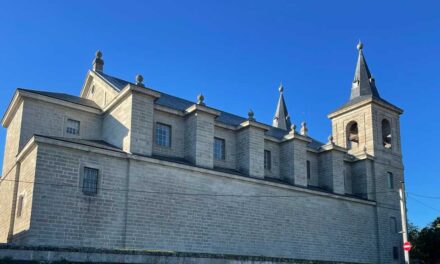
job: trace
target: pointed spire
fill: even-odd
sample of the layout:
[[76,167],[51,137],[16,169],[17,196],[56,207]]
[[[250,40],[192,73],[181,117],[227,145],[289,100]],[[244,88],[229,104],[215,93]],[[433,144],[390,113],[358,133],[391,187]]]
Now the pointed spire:
[[290,117],[288,113],[286,104],[285,103],[283,95],[284,89],[284,88],[281,82],[279,88],[280,95],[279,99],[272,126],[275,127],[282,129],[287,130],[291,127]]
[[359,39],[359,43],[357,44],[357,48],[359,52],[358,57],[354,78],[352,85],[350,100],[360,96],[370,96],[380,98],[378,91],[375,85],[375,81],[370,72],[363,54],[363,44]]

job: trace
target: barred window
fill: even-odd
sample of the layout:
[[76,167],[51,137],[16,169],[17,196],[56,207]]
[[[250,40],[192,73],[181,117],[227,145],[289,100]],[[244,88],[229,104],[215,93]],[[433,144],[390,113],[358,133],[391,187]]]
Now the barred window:
[[311,176],[311,171],[310,162],[308,159],[306,163],[307,175],[307,179],[310,180]]
[[398,247],[394,246],[393,249],[393,258],[394,260],[398,260],[399,258],[399,256]]
[[96,195],[98,191],[98,176],[99,170],[94,168],[84,167],[83,183],[82,188],[83,193],[87,195]]
[[271,152],[268,150],[264,150],[264,168],[267,170],[271,170]]
[[24,196],[22,195],[20,195],[18,199],[17,210],[17,217],[21,217],[22,213],[23,206]]
[[80,122],[76,120],[70,119],[68,119],[67,122],[66,133],[69,134],[75,135],[79,135],[80,127]]
[[160,123],[156,123],[156,132],[155,141],[157,145],[165,147],[171,147],[171,126]]
[[397,222],[395,217],[390,217],[390,229],[391,233],[397,233]]
[[214,158],[217,160],[225,160],[225,140],[220,138],[214,138]]
[[388,188],[390,189],[394,189],[394,178],[392,173],[391,172],[387,172],[387,178]]

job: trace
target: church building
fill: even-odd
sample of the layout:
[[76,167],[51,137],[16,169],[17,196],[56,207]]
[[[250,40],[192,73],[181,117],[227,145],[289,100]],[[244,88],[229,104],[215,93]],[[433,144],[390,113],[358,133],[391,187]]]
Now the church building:
[[12,245],[192,252],[355,263],[403,263],[399,189],[404,176],[402,160],[399,117],[403,110],[382,98],[363,55],[363,44],[358,43],[358,58],[349,98],[346,103],[329,114],[333,131],[324,144],[311,137],[305,122],[297,126],[291,122],[283,92],[290,92],[280,85],[278,102],[274,102],[275,113],[272,124],[261,123],[251,110],[244,117],[211,107],[201,93],[193,102],[145,86],[141,75],[136,76],[135,82],[123,80],[105,72],[103,54],[98,51],[78,96],[67,94],[18,88],[3,116],[2,124],[7,130],[2,173],[0,180],[0,242]]

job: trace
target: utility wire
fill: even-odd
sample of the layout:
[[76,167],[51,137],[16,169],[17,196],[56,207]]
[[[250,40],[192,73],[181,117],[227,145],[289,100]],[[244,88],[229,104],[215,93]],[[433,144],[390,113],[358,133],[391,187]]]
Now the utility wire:
[[425,206],[425,207],[435,211],[439,213],[440,213],[440,210],[436,208],[430,206],[413,197],[414,196],[410,194],[408,197],[422,205]]
[[[230,197],[228,196],[235,197],[255,197],[272,198],[270,197],[277,198],[287,198],[294,197],[292,198],[301,197],[310,197],[310,195],[303,196],[291,195],[256,195],[234,194],[224,194],[202,193],[198,193],[176,192],[149,191],[144,190],[132,189],[111,188],[97,187],[97,190],[113,191],[126,192],[136,192],[154,194],[162,194],[177,195],[200,196],[216,196],[223,197],[221,196]],[[54,186],[58,187],[79,188],[79,185],[72,185],[52,183],[45,183],[33,181],[14,180],[4,179],[2,181],[16,182],[23,183],[33,184]],[[352,195],[364,195],[378,193],[397,193],[397,191],[391,191],[375,192],[359,193],[355,193]],[[323,192],[329,194],[335,194],[333,193]],[[313,189],[309,189],[310,190],[314,191]]]
[[415,196],[428,199],[440,199],[440,197],[436,196],[438,197],[434,196],[429,196],[417,194],[410,192],[406,192],[409,194],[413,196]]

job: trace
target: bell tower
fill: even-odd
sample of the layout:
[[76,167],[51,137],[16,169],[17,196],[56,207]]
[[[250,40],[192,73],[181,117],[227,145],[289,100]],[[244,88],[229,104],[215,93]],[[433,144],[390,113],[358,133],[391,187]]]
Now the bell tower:
[[350,154],[357,156],[366,153],[374,157],[379,153],[390,153],[401,156],[399,115],[403,113],[403,110],[386,101],[380,97],[375,81],[367,65],[363,52],[363,45],[360,41],[357,46],[358,52],[358,58],[354,78],[352,83],[351,94],[348,102],[341,107],[329,114],[332,124],[332,133],[335,143],[340,146],[348,149]]
[[345,104],[328,115],[332,123],[332,134],[335,144],[347,149],[352,158],[349,176],[358,186],[353,186],[354,189],[360,189],[365,194],[365,198],[376,201],[377,230],[376,234],[379,246],[378,263],[402,263],[403,259],[402,242],[400,214],[398,190],[403,179],[403,169],[400,136],[400,116],[404,111],[381,97],[378,90],[374,79],[367,65],[363,52],[363,44],[359,42],[357,46],[358,52],[358,58],[349,100]]

